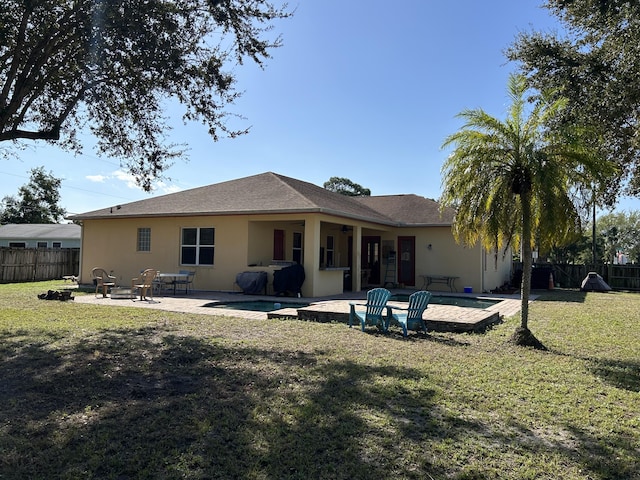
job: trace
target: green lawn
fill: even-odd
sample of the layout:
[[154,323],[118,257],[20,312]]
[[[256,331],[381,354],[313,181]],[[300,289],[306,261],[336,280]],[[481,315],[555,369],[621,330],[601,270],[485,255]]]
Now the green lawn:
[[35,295],[61,286],[61,282],[0,286],[0,480],[9,479],[373,479],[400,478],[431,479],[640,479],[640,295],[623,293],[600,294],[558,290],[544,294],[530,309],[530,328],[549,350],[545,352],[510,346],[508,340],[520,318],[510,318],[485,334],[413,334],[407,341],[397,332],[387,335],[347,328],[344,324],[326,324],[284,320],[259,321],[40,300]]

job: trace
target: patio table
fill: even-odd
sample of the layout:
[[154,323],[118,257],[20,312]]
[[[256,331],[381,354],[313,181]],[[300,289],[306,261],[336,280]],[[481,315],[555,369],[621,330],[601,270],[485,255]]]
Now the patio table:
[[449,287],[451,292],[457,292],[455,285],[455,280],[459,278],[458,276],[434,275],[420,275],[421,278],[423,278],[423,286],[422,290],[427,290],[429,285],[435,283],[440,283],[445,284]]
[[176,295],[176,280],[186,280],[190,274],[186,273],[164,273],[160,272],[157,277],[162,285],[166,283],[164,279],[171,279],[171,284],[173,284],[173,294]]

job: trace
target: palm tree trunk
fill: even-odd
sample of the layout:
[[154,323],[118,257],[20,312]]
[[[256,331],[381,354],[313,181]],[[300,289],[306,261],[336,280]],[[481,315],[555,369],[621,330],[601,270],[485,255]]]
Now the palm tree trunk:
[[532,230],[531,226],[532,220],[530,200],[530,190],[524,189],[520,194],[522,217],[522,255],[523,269],[521,289],[521,325],[516,330],[510,340],[517,345],[531,347],[541,350],[547,350],[545,346],[532,334],[528,328],[529,304],[531,285],[532,261]]
[[523,269],[521,287],[521,328],[528,331],[528,321],[529,301],[531,285],[532,261],[532,251],[531,240],[532,236],[531,229],[531,216],[530,191],[524,191],[520,194],[522,217],[522,236],[521,240],[522,246],[522,255]]

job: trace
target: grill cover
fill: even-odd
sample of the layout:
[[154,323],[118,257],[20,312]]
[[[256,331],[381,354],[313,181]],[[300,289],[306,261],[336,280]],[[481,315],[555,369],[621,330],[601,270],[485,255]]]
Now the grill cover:
[[263,271],[249,271],[238,273],[236,277],[236,282],[245,294],[260,294],[266,292],[267,276],[267,272]]
[[274,272],[273,288],[276,295],[282,295],[289,292],[299,297],[301,294],[301,287],[305,279],[305,275],[304,268],[298,264],[293,265]]

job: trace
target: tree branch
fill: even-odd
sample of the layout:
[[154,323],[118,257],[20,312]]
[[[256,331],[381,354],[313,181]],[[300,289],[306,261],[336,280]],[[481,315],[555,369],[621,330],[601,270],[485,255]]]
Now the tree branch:
[[40,131],[30,131],[15,129],[0,133],[0,141],[23,139],[38,140],[60,140],[60,127],[55,127],[51,129]]

